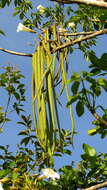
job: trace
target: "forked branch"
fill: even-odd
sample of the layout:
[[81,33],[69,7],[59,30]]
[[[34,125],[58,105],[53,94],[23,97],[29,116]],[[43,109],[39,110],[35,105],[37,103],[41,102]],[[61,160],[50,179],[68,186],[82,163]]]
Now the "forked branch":
[[83,37],[80,37],[74,40],[70,40],[69,42],[64,43],[61,45],[57,47],[52,51],[55,52],[64,48],[69,47],[73,45],[81,43],[83,41],[88,40],[97,36],[102,35],[107,33],[107,29],[105,29],[98,31],[94,32],[91,34],[87,35]]
[[[86,36],[80,37],[74,40],[69,40],[71,41],[61,44],[63,45],[58,46],[54,49],[52,53],[57,52],[57,51],[73,45],[80,43],[83,41],[88,40],[97,36],[102,35],[107,33],[107,29],[102,29],[104,30],[96,31],[92,33],[92,31],[85,33],[87,32],[83,33],[85,32],[75,33],[71,33],[71,36],[76,36],[85,34],[84,35]],[[1,51],[14,55],[23,56],[32,57],[32,54],[23,53],[19,52],[12,51],[7,49],[1,48],[0,47],[0,51]],[[65,34],[65,36],[68,36],[66,35],[70,36],[70,34]],[[60,34],[63,35],[64,35],[64,34]]]

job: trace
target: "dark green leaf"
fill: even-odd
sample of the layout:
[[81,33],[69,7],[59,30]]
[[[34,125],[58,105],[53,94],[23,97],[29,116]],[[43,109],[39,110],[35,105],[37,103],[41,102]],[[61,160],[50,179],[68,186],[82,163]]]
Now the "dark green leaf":
[[0,29],[0,34],[1,34],[5,36],[5,33],[1,30]]
[[21,144],[24,144],[25,146],[29,143],[30,139],[30,137],[24,137],[26,138],[22,139]]
[[83,115],[84,111],[84,103],[82,101],[78,101],[76,105],[76,110],[77,114],[79,117]]
[[29,131],[25,130],[20,132],[19,131],[18,135],[28,135],[29,133]]
[[73,93],[73,94],[77,94],[80,83],[79,81],[75,81],[72,86],[71,89]]

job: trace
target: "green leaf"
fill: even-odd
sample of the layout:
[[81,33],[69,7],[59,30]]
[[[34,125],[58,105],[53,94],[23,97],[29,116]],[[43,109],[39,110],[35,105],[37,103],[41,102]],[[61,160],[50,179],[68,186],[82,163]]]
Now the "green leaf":
[[88,135],[90,135],[91,136],[96,134],[97,133],[97,129],[95,128],[88,130]]
[[20,98],[20,97],[19,93],[15,92],[14,95],[17,100],[21,99]]
[[20,135],[28,135],[29,133],[29,131],[25,130],[22,131],[17,134]]
[[16,11],[13,13],[13,16],[15,16],[19,14],[20,12],[20,10]]
[[69,149],[65,149],[64,152],[66,154],[71,155],[72,153]]
[[92,147],[87,144],[83,144],[83,148],[85,153],[91,157],[95,157],[96,155],[96,150]]
[[24,115],[21,115],[22,118],[25,123],[29,122],[28,121],[28,118]]
[[0,29],[0,34],[1,34],[5,36],[5,33],[1,30]]
[[101,89],[98,83],[93,84],[95,83],[93,83],[90,87],[91,91],[92,89],[94,94],[95,93],[96,96],[99,96],[101,93]]
[[69,97],[69,101],[68,101],[66,106],[68,107],[69,106],[73,103],[78,99],[78,98],[77,94],[76,96],[71,96]]
[[26,126],[26,123],[22,122],[17,122],[17,124],[20,124]]
[[98,59],[96,56],[94,51],[90,51],[88,54],[88,57],[89,59],[94,65],[98,63],[99,60]]
[[0,178],[4,178],[6,175],[10,173],[10,169],[6,169],[4,170],[0,170]]
[[107,53],[106,53],[102,54],[102,55],[100,59],[101,63],[104,64],[105,64],[106,61],[107,63]]
[[54,156],[62,157],[62,154],[58,153],[55,153]]
[[87,159],[88,161],[89,155],[85,153],[83,154],[81,154],[81,158],[86,161]]
[[72,86],[71,89],[73,93],[73,94],[77,94],[80,83],[79,81],[75,81]]
[[99,78],[98,80],[98,84],[103,87],[106,92],[107,90],[107,80],[103,78]]
[[73,72],[72,76],[67,80],[67,84],[69,84],[74,81],[79,81],[80,79],[81,74],[74,72]]
[[24,144],[25,146],[29,143],[30,139],[30,137],[24,137],[26,138],[22,139],[21,144]]
[[84,105],[82,101],[78,101],[76,105],[76,110],[77,114],[79,117],[83,115],[84,111]]

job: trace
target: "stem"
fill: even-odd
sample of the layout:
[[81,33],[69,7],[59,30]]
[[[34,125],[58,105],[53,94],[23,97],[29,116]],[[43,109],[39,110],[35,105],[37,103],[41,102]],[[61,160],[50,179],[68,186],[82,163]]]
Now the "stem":
[[6,108],[4,116],[4,120],[0,128],[4,128],[3,127],[6,121],[7,114],[9,106],[11,99],[11,95],[9,93],[9,95]]
[[85,86],[83,81],[82,79],[82,84],[84,91],[86,100],[85,104],[88,109],[95,118],[99,121],[100,121],[100,123],[106,126],[107,126],[107,121],[103,120],[96,112],[94,107],[92,106],[91,105],[91,104],[87,95]]

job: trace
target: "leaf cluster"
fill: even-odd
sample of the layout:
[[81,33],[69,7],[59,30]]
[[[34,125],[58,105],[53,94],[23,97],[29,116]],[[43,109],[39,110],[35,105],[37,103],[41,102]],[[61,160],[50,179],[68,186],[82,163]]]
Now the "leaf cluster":
[[1,106],[0,113],[0,119],[1,129],[6,121],[10,121],[11,120],[7,117],[11,112],[16,111],[17,115],[18,114],[22,111],[24,111],[22,107],[23,107],[23,103],[25,100],[25,86],[21,81],[24,77],[19,70],[15,67],[13,67],[9,65],[10,66],[8,66],[1,68],[0,79],[0,84],[1,92],[6,94],[8,98],[7,99],[6,105]]

